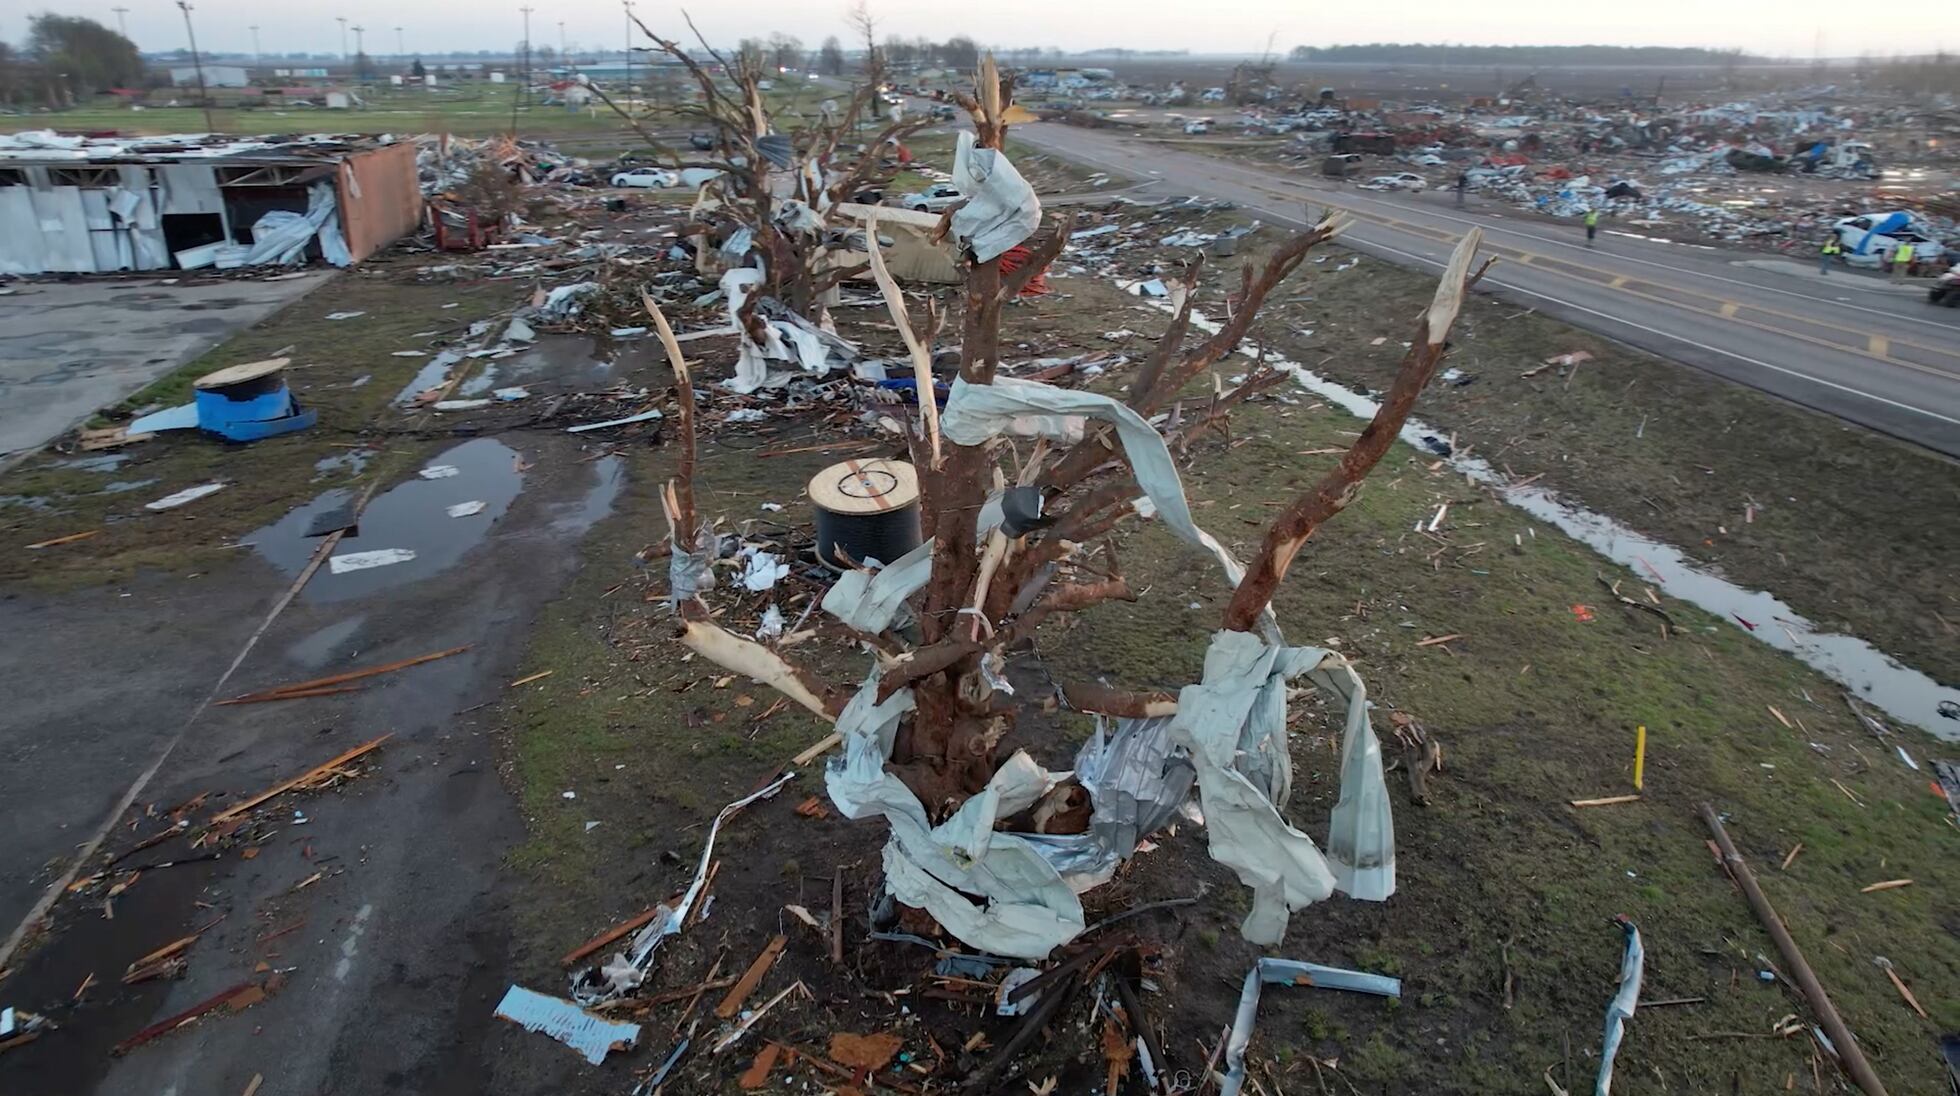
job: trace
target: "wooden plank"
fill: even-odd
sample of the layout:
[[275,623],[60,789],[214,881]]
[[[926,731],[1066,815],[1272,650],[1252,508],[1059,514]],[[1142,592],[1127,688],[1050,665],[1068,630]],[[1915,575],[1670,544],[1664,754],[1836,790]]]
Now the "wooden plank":
[[768,944],[752,963],[742,977],[717,1007],[716,1014],[720,1019],[730,1019],[737,1015],[743,1003],[761,983],[786,946],[787,940],[786,935],[778,934]]
[[259,989],[257,982],[245,981],[202,1001],[179,1013],[150,1025],[118,1043],[112,1049],[112,1054],[119,1056],[137,1047],[230,1003],[235,999],[242,997],[252,990]]
[[210,819],[214,824],[230,820],[271,799],[307,781],[358,758],[375,749],[393,736],[391,732],[345,751],[331,760],[277,785],[221,812]]
[[1634,802],[1639,800],[1642,796],[1635,794],[1623,795],[1591,799],[1575,800],[1570,801],[1570,805],[1576,808],[1582,808],[1615,805]]
[[657,905],[593,937],[561,957],[561,965],[571,965],[650,922],[664,906]]
[[100,528],[58,537],[26,545],[25,549],[38,550],[84,540],[98,535],[102,532]]
[[315,690],[363,678],[392,672],[424,663],[452,656],[469,650],[472,645],[466,644],[453,648],[385,664],[240,695],[232,701],[240,701],[250,698],[274,698],[285,694]]

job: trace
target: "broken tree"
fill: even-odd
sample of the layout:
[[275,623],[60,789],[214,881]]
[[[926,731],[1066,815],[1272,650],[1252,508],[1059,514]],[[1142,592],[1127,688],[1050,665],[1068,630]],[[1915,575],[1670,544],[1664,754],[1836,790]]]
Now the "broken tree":
[[[1214,326],[1194,310],[1198,263],[1172,282],[1172,318],[1166,334],[1133,374],[1124,399],[997,375],[1003,306],[1064,249],[1072,220],[1042,221],[1039,201],[1003,151],[1013,86],[984,60],[974,96],[960,96],[975,131],[961,134],[952,176],[963,198],[944,218],[965,266],[958,373],[943,411],[924,397],[907,433],[922,492],[923,545],[879,570],[846,571],[821,603],[875,658],[861,683],[828,683],[775,647],[736,636],[715,623],[705,598],[716,543],[696,508],[690,372],[656,307],[647,302],[681,382],[681,438],[677,475],[665,494],[673,538],[672,595],[681,642],[707,659],[767,684],[835,724],[844,750],[826,769],[828,793],[845,816],[888,820],[884,886],[904,905],[923,908],[963,943],[997,954],[1038,959],[1085,929],[1078,893],[1105,880],[1196,789],[1213,854],[1254,891],[1243,933],[1257,943],[1278,943],[1292,911],[1336,892],[1378,901],[1394,891],[1393,824],[1363,683],[1339,654],[1284,644],[1270,601],[1312,535],[1354,500],[1444,358],[1481,235],[1473,230],[1457,247],[1377,415],[1333,469],[1279,512],[1249,565],[1195,523],[1173,458],[1203,459],[1193,440],[1218,426],[1243,401],[1290,379],[1263,357],[1230,389],[1215,374],[1242,344],[1268,295],[1344,225],[1332,216],[1281,243],[1263,263],[1243,267],[1229,316]],[[1066,681],[1045,697],[1014,691],[1005,678],[1006,654],[1054,616],[1132,598],[1109,535],[1126,522],[1154,518],[1215,563],[1233,592],[1206,655],[1201,681],[1173,695]],[[1340,796],[1325,853],[1281,816],[1292,783],[1284,712],[1289,681],[1304,676],[1345,710]],[[997,748],[1021,714],[1045,703],[1098,714],[1100,727],[1066,773],[1050,773],[1023,751],[1002,759]],[[919,392],[928,394],[936,314],[916,323],[879,259],[871,225],[872,268],[919,375]],[[1001,256],[1019,246],[1031,254],[1005,272]],[[1009,430],[1036,437],[1030,453],[1008,441]],[[1187,347],[1193,329],[1213,333]]]

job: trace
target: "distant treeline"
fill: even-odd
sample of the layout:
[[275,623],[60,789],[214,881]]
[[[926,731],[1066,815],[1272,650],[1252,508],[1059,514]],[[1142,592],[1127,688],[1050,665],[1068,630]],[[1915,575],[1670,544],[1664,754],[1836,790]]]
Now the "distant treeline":
[[1475,46],[1471,45],[1373,43],[1321,47],[1297,46],[1288,54],[1292,62],[1374,62],[1431,64],[1514,65],[1688,65],[1729,64],[1753,59],[1741,51],[1686,47],[1584,45],[1564,46]]

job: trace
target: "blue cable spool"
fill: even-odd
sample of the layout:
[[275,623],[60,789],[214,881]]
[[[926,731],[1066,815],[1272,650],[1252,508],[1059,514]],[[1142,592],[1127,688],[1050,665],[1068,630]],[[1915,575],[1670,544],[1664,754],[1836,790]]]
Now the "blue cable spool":
[[293,397],[281,373],[291,359],[281,357],[231,366],[203,376],[194,382],[194,404],[198,428],[236,442],[249,442],[309,428],[317,422],[317,411],[302,409]]

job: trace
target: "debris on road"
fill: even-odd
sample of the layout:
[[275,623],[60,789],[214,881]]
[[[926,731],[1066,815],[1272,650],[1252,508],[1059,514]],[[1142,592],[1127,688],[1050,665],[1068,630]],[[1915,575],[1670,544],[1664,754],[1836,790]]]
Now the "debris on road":
[[378,665],[239,695],[218,704],[234,704],[287,698],[295,694],[310,694],[322,689],[393,672],[460,654],[471,649],[472,645],[466,644],[444,650]]
[[146,504],[145,508],[152,511],[163,511],[176,508],[219,491],[225,487],[226,483],[219,482],[200,485],[181,490]]
[[391,732],[343,752],[332,759],[227,808],[210,818],[213,825],[220,824],[240,816],[254,808],[291,790],[311,786],[346,773],[349,763],[375,750],[393,736]]

